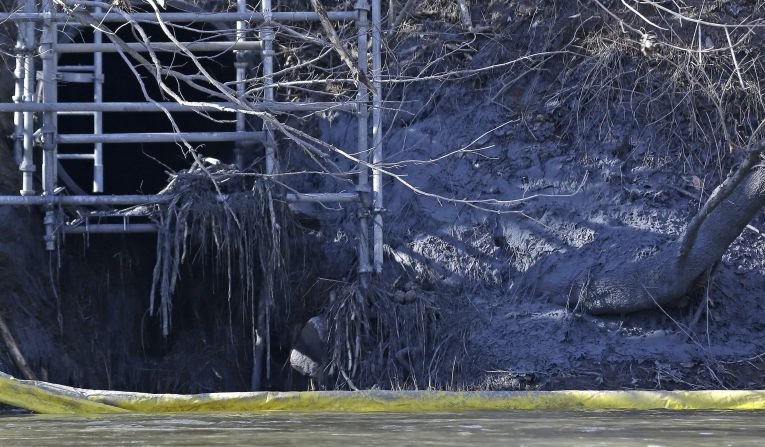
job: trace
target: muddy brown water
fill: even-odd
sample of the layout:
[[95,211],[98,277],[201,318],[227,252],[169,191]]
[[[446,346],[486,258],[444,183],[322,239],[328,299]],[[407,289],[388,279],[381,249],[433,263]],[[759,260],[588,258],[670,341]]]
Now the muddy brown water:
[[507,411],[497,412],[433,413],[427,414],[377,413],[294,413],[280,412],[236,414],[131,414],[100,416],[69,416],[11,415],[0,417],[0,446],[28,445],[33,446],[163,446],[167,445],[204,446],[228,445],[333,447],[364,446],[415,446],[428,445],[451,446],[621,446],[763,446],[765,437],[765,412],[677,412],[651,411],[553,412]]

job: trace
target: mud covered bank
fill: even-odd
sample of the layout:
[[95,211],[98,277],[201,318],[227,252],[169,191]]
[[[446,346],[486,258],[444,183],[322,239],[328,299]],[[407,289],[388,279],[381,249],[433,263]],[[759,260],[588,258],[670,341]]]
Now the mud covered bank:
[[[560,273],[565,261],[608,268],[653,254],[679,236],[711,192],[742,159],[743,141],[726,141],[724,129],[745,132],[764,118],[758,62],[745,58],[762,50],[762,28],[735,36],[747,89],[718,101],[727,119],[717,122],[718,111],[708,92],[671,69],[678,56],[666,48],[652,54],[638,35],[622,35],[614,18],[593,2],[474,1],[468,30],[454,1],[420,3],[389,38],[387,101],[397,106],[385,113],[387,169],[398,177],[385,179],[386,269],[369,301],[354,298],[354,222],[343,213],[313,205],[298,209],[307,250],[290,265],[297,288],[282,327],[274,328],[273,389],[307,389],[308,381],[290,368],[287,360],[304,322],[321,314],[357,335],[329,331],[329,345],[336,353],[349,351],[348,337],[358,346],[356,375],[329,382],[329,387],[385,387],[514,390],[518,389],[757,388],[763,384],[765,264],[765,219],[761,211],[713,269],[698,279],[697,286],[675,304],[633,314],[597,317],[584,314],[570,297],[548,287],[545,279]],[[174,298],[173,331],[164,339],[157,319],[146,314],[156,252],[154,236],[96,236],[67,239],[60,261],[42,250],[40,216],[33,210],[1,208],[0,272],[5,283],[0,308],[31,367],[43,379],[80,387],[158,392],[201,392],[249,389],[252,359],[249,325],[242,308],[230,307],[219,280],[204,263],[185,265]],[[303,129],[341,148],[352,144],[353,122],[340,113],[301,122]],[[762,16],[762,2],[726,2],[711,8],[689,1],[690,12],[723,23]],[[699,71],[737,79],[722,31],[706,31],[701,42],[709,51],[710,65]],[[0,161],[2,194],[16,194],[19,180],[6,146]],[[0,345],[0,370],[18,374],[6,346]],[[314,188],[332,190],[325,176],[306,180]],[[10,72],[3,70],[3,96],[10,98]],[[609,10],[625,20],[631,16],[607,1]],[[361,325],[353,312],[369,312]],[[506,207],[485,205],[506,201]]]
[[[752,129],[763,119],[759,81],[753,81],[747,94],[726,96],[720,104],[731,120],[695,125],[696,117],[714,113],[713,102],[701,87],[674,77],[673,54],[665,48],[653,55],[641,48],[640,38],[611,32],[619,24],[594,2],[491,2],[473,6],[474,25],[489,34],[460,39],[460,25],[449,26],[435,20],[449,12],[421,7],[407,32],[399,33],[397,74],[423,77],[421,59],[443,64],[442,75],[421,83],[394,86],[391,96],[402,103],[402,110],[390,117],[387,140],[399,173],[422,191],[448,198],[485,200],[466,205],[428,197],[392,180],[388,186],[390,260],[400,268],[398,282],[391,282],[405,294],[412,285],[441,304],[448,332],[459,340],[462,386],[501,389],[762,387],[761,369],[765,238],[762,234],[762,210],[727,251],[719,264],[678,302],[635,314],[595,317],[584,314],[575,297],[547,287],[546,280],[572,264],[606,269],[649,256],[677,238],[712,190],[744,156],[725,147],[724,128],[737,119]],[[704,9],[699,2],[687,2],[687,13],[718,21],[759,17],[763,5],[733,1]],[[492,201],[530,198],[493,213],[477,209]],[[725,35],[704,29],[706,45],[722,48]],[[705,68],[720,75],[731,61],[716,59]],[[448,81],[456,65],[466,80]],[[608,10],[631,17],[610,1]],[[453,36],[451,46],[438,39]],[[536,60],[523,60],[527,54],[538,54]],[[404,160],[423,160],[407,166]],[[446,297],[460,297],[445,305]],[[745,109],[750,100],[759,105]],[[558,51],[575,53],[550,56]]]

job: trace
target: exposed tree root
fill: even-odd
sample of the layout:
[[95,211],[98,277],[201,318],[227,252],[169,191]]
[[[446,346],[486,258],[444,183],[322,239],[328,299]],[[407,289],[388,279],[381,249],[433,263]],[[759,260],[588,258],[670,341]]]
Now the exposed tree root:
[[[253,180],[225,167],[211,165],[206,171],[194,169],[177,174],[163,193],[173,197],[169,203],[161,207],[156,214],[159,230],[150,309],[152,313],[158,310],[164,335],[168,335],[171,327],[173,302],[172,298],[180,273],[182,262],[196,259],[215,272],[215,278],[225,278],[224,284],[230,313],[232,307],[238,307],[247,318],[251,329],[254,362],[251,385],[256,389],[262,389],[270,375],[270,325],[278,314],[275,309],[287,307],[288,287],[288,268],[290,223],[286,204],[275,199],[269,182],[262,180]],[[218,192],[225,194],[223,200]]]
[[[620,264],[613,262],[600,262],[594,265],[577,268],[558,265],[557,271],[550,272],[551,277],[546,282],[547,293],[556,301],[564,303],[573,308],[595,314],[621,314],[654,308],[658,305],[670,304],[682,297],[691,289],[699,277],[718,262],[728,248],[765,204],[765,166],[760,164],[753,167],[745,163],[731,178],[740,177],[735,186],[726,191],[722,200],[718,200],[719,194],[728,183],[723,183],[702,210],[704,215],[700,221],[696,219],[679,241],[668,243],[653,255],[636,260],[626,260]],[[752,154],[760,160],[765,144],[761,144]],[[571,259],[570,264],[580,264],[582,259]]]
[[328,317],[329,327],[329,376],[334,377],[338,388],[404,387],[417,389],[447,386],[454,353],[448,349],[460,343],[453,343],[455,334],[449,334],[439,323],[440,317],[436,305],[431,301],[427,292],[418,291],[414,300],[402,302],[395,299],[388,289],[373,282],[366,291],[355,282],[338,289],[332,302]]

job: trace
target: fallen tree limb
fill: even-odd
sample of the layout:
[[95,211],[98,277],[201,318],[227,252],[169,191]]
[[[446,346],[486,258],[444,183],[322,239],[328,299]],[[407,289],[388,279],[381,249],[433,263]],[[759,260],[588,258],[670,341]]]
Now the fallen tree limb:
[[727,178],[710,196],[702,208],[691,221],[688,225],[680,243],[678,258],[680,262],[684,261],[695,240],[701,226],[711,213],[730,195],[757,164],[761,161],[761,157],[765,149],[765,139],[754,149],[749,152],[746,158],[739,167],[734,174]]
[[[329,18],[325,9],[319,0],[311,0],[311,4],[315,12],[318,14],[320,23],[330,42],[340,58],[347,66],[355,78],[367,86],[372,94],[376,93],[376,88],[364,72],[361,72],[355,64],[347,50],[342,43]],[[366,54],[366,49],[359,49],[359,58],[362,54]]]
[[[628,230],[611,244],[611,250],[586,253],[586,246],[576,252],[561,254],[539,264],[529,276],[537,284],[533,285],[551,300],[576,310],[596,314],[622,314],[671,305],[691,291],[703,274],[713,268],[740,234],[749,226],[751,221],[765,206],[765,164],[762,159],[765,144],[761,143],[750,151],[742,165],[718,187],[687,226],[682,236],[675,240],[657,240],[651,248],[638,237],[632,237]],[[656,250],[651,255],[641,256],[639,252],[645,249]],[[583,263],[581,259],[594,259],[592,263]]]
[[651,256],[642,259],[622,262],[618,267],[613,264],[605,268],[593,268],[574,282],[572,289],[575,299],[582,309],[594,314],[607,314],[624,313],[654,308],[658,305],[671,304],[688,293],[701,275],[714,266],[755,216],[765,205],[765,166],[760,162],[763,145],[753,152],[739,170],[729,178],[707,202],[699,213],[700,217],[694,218],[680,241],[670,243]]
[[11,356],[18,369],[27,380],[38,380],[35,374],[28,365],[26,360],[19,348],[2,314],[0,314],[0,335],[8,349]]

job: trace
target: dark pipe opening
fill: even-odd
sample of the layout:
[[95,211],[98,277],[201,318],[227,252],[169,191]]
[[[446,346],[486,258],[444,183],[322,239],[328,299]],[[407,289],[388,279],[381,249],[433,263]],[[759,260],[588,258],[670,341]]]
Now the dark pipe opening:
[[[172,326],[168,338],[162,335],[160,319],[149,312],[149,295],[156,251],[156,235],[105,234],[84,236],[67,235],[68,257],[74,262],[65,262],[61,276],[64,292],[64,321],[76,321],[95,343],[79,343],[73,350],[82,359],[109,353],[98,365],[85,372],[77,384],[154,392],[193,392],[249,390],[253,361],[252,305],[235,284],[229,300],[227,278],[220,278],[204,261],[193,256],[181,266],[181,277],[173,297]],[[104,144],[105,194],[156,193],[167,184],[167,171],[187,168],[193,161],[178,144]],[[104,102],[147,102],[140,84],[119,53],[105,53],[103,57],[104,78]],[[269,389],[306,389],[306,380],[292,373],[288,360],[295,322],[288,320],[285,327],[272,327]],[[173,128],[165,115],[160,113],[104,113],[104,133],[172,132]],[[185,112],[172,114],[181,131],[194,132],[235,131],[235,114],[212,114],[218,122],[197,114]],[[202,54],[201,62],[207,71],[221,83],[235,80],[235,55],[230,52],[222,55]],[[84,160],[62,160],[62,165],[81,188],[89,192],[93,178],[93,162]],[[93,84],[68,83],[59,87],[59,101],[64,102],[89,102],[93,100]],[[59,116],[59,132],[63,134],[93,133],[92,116]],[[199,155],[216,158],[226,163],[233,162],[234,142],[197,144]],[[196,67],[186,57],[165,53],[157,53],[162,64],[184,73],[197,73]],[[167,78],[166,83],[188,100],[221,101]],[[139,69],[147,93],[156,101],[173,101],[163,97],[151,71]],[[64,54],[59,61],[59,65],[93,65],[93,54]],[[60,145],[59,153],[87,153],[93,151],[93,145]],[[175,37],[180,41],[192,41],[210,37],[206,34],[178,30]],[[157,26],[142,24],[153,42],[163,42],[168,40]],[[93,42],[92,33],[86,29],[74,34],[74,42]],[[135,41],[130,29],[118,33],[127,42]],[[302,312],[295,311],[289,318],[302,322]],[[192,24],[198,28],[213,30],[212,25]],[[104,278],[96,281],[82,281],[77,278]],[[83,250],[76,250],[78,242],[83,244]]]
[[[173,326],[169,337],[162,336],[160,320],[149,312],[148,300],[155,254],[156,235],[147,234],[104,234],[85,236],[67,235],[68,257],[75,262],[65,262],[62,273],[66,301],[77,304],[64,308],[65,321],[80,321],[82,307],[90,304],[89,313],[98,317],[79,322],[97,342],[76,349],[83,358],[103,352],[112,353],[103,360],[105,371],[100,371],[100,366],[77,381],[96,387],[111,387],[158,392],[196,392],[248,389],[251,359],[248,326],[243,323],[245,310],[235,304],[226,307],[225,286],[198,262],[183,265],[183,277],[174,296],[180,304],[173,307]],[[193,160],[178,143],[138,144],[104,144],[105,194],[155,194],[167,184],[167,171],[188,168]],[[103,102],[147,102],[142,88],[134,73],[118,53],[103,53]],[[173,127],[164,112],[126,113],[104,113],[104,133],[173,132]],[[235,115],[230,113],[210,114],[216,121],[192,112],[172,113],[181,132],[226,132],[235,130]],[[223,54],[199,53],[202,66],[219,82],[235,81],[234,53]],[[93,165],[92,160],[61,160],[62,165],[78,185],[87,192],[92,191]],[[59,102],[91,102],[94,98],[93,83],[60,83]],[[62,134],[93,134],[93,116],[60,115],[58,131]],[[233,142],[193,144],[200,155],[219,159],[226,163],[233,162]],[[199,71],[187,57],[167,53],[157,53],[161,64],[191,75]],[[187,100],[222,101],[171,79],[164,79],[169,86]],[[152,72],[138,68],[146,93],[156,101],[174,101],[162,95]],[[93,65],[93,54],[63,54],[58,65]],[[177,29],[175,37],[182,42],[210,38],[210,34]],[[68,42],[93,42],[93,32],[84,29],[66,30],[72,37]],[[94,145],[59,145],[59,153],[93,153]],[[167,42],[167,38],[158,26],[141,24],[153,42]],[[128,43],[136,40],[127,26],[117,34]],[[195,23],[192,27],[214,32],[214,26]],[[103,282],[76,281],[85,277],[105,278]],[[60,34],[60,41],[67,42],[65,34]]]
[[[177,143],[150,144],[104,144],[104,173],[106,194],[156,193],[166,185],[168,169],[176,170],[188,167],[194,159]],[[103,102],[146,102],[146,98],[134,73],[118,53],[103,53],[104,78]],[[104,133],[173,132],[172,124],[163,112],[136,113],[104,113]],[[172,115],[181,131],[194,132],[235,131],[235,115],[230,113],[210,114],[217,122],[194,112],[183,112]],[[209,53],[199,54],[202,65],[214,78],[222,82],[235,81],[234,53],[229,52],[220,54]],[[89,192],[93,179],[93,162],[89,160],[62,160],[62,165],[80,187]],[[89,102],[93,100],[93,83],[61,83],[59,89],[59,102]],[[62,115],[59,119],[59,132],[63,134],[93,134],[93,117]],[[200,154],[227,162],[233,162],[233,142],[192,143]],[[157,53],[161,63],[183,73],[192,74],[199,71],[187,57],[169,53]],[[220,101],[173,79],[165,78],[165,83],[187,100]],[[150,97],[158,101],[172,101],[171,97],[163,97],[152,72],[141,68],[138,72]],[[62,54],[58,65],[93,65],[93,54]],[[210,34],[177,29],[176,37],[180,42],[200,39],[210,39]],[[158,26],[143,23],[143,27],[153,42],[165,42],[169,40]],[[92,153],[94,145],[59,145],[59,153]],[[93,33],[80,28],[73,33],[73,42],[93,42]],[[136,40],[128,26],[117,34],[129,43]],[[212,25],[193,24],[194,28],[213,32]],[[104,35],[104,42],[109,42],[108,37]],[[59,40],[65,41],[63,34]]]

